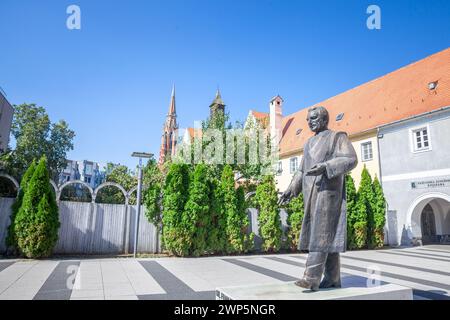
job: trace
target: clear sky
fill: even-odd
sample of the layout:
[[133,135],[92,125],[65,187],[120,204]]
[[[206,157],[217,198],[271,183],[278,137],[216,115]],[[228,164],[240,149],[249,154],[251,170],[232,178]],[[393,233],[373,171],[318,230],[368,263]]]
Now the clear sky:
[[[218,85],[232,120],[244,120],[250,108],[267,112],[270,98],[279,93],[285,100],[283,113],[287,115],[437,52],[450,46],[450,0],[407,1],[403,0],[278,1],[260,0],[171,0],[121,1],[105,0],[0,0],[0,84],[12,104],[33,103],[46,107],[53,122],[64,118],[76,133],[75,149],[67,155],[70,159],[122,163],[133,167],[137,162],[129,156],[134,151],[153,152],[158,157],[162,126],[168,109],[172,84],[175,83],[178,118],[181,127],[193,126],[194,121],[206,118]],[[69,30],[66,26],[66,7],[76,3],[81,9],[81,30]],[[366,27],[367,7],[376,3],[381,9],[381,30],[370,30]]]

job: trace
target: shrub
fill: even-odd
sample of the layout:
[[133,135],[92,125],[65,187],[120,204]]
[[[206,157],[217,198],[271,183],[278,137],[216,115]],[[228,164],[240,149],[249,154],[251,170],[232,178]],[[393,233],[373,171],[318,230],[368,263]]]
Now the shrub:
[[209,189],[208,196],[210,202],[210,206],[211,228],[207,238],[208,248],[207,250],[212,253],[222,253],[226,252],[227,244],[227,236],[226,229],[227,221],[224,209],[224,203],[222,193],[220,180],[215,177],[214,172],[210,166],[208,166],[208,176],[207,180],[209,185]]
[[162,238],[165,249],[171,253],[177,255],[187,255],[191,246],[192,240],[186,227],[185,224],[186,219],[183,219],[185,205],[187,201],[189,184],[189,175],[187,165],[184,164],[172,163],[167,174],[164,188],[163,209],[162,222],[163,234]]
[[373,242],[373,247],[378,248],[382,247],[384,244],[384,235],[385,217],[385,213],[386,201],[383,192],[382,187],[377,177],[375,176],[373,183],[374,196],[372,209],[373,213],[373,239],[372,244]]
[[197,256],[205,254],[207,247],[207,237],[213,226],[210,217],[210,204],[208,195],[209,187],[207,179],[207,169],[205,164],[198,164],[195,167],[190,184],[189,191],[189,198],[186,204],[183,218],[186,220],[182,222],[186,226],[187,234],[192,238],[192,245],[189,249],[189,253]]
[[31,164],[26,171],[22,178],[20,185],[20,189],[18,193],[17,197],[13,204],[11,208],[12,210],[10,218],[11,223],[8,228],[8,234],[5,240],[9,251],[16,253],[17,249],[17,241],[14,229],[15,229],[15,220],[18,212],[21,206],[22,206],[24,194],[27,189],[28,184],[32,177],[36,167],[36,162],[34,159]]
[[287,248],[293,251],[297,250],[301,229],[304,216],[304,207],[303,194],[301,194],[297,197],[292,199],[286,208],[288,216],[287,221],[288,226],[287,237]]
[[46,257],[50,255],[58,239],[59,218],[55,195],[49,182],[49,173],[47,167],[47,161],[45,156],[41,158],[25,191],[22,204],[16,216],[14,230],[16,235],[18,247],[21,253],[30,258],[37,258]]
[[263,178],[262,183],[257,188],[256,195],[259,212],[258,218],[260,233],[262,240],[262,250],[270,252],[277,252],[281,247],[282,228],[279,213],[279,207],[277,203],[278,199],[273,176],[268,175]]
[[[357,242],[355,236],[355,225],[357,221],[358,216],[357,207],[356,208],[357,202],[357,194],[353,178],[348,174],[345,178],[346,193],[347,209],[347,248],[350,250],[357,248]],[[357,227],[360,228],[360,226]]]
[[[237,192],[235,188],[234,174],[231,166],[227,165],[223,168],[221,183],[221,188],[223,199],[223,206],[226,219],[227,249],[227,253],[240,253],[244,252],[245,248],[246,237],[245,237],[249,223],[245,211],[245,207],[243,203],[238,203]],[[245,199],[239,199],[241,200],[245,203]]]

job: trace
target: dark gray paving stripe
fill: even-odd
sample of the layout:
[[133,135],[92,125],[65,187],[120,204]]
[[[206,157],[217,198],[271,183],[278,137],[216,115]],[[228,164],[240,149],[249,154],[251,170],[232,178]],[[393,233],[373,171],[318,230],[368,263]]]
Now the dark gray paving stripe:
[[448,259],[443,259],[431,257],[424,256],[416,254],[403,253],[395,252],[386,252],[382,250],[378,251],[375,252],[383,254],[388,254],[400,256],[407,256],[417,258],[432,260],[444,262],[450,262],[450,260]]
[[222,259],[222,260],[242,267],[259,273],[279,280],[284,281],[295,281],[299,279],[297,276],[297,278],[275,271],[255,265],[246,262],[241,260],[235,259]]
[[421,248],[417,248],[416,250],[427,251],[440,253],[445,255],[449,257],[450,257],[450,251],[446,250],[445,251],[436,249]]
[[0,262],[0,272],[2,272],[2,271],[10,266],[16,262],[9,261],[7,262]]
[[[427,280],[420,279],[392,273],[388,272],[385,272],[381,271],[381,276],[384,276],[396,279],[407,281],[409,282],[421,284],[433,287],[440,288],[445,290],[450,291],[450,285],[445,284],[438,282]],[[353,270],[363,272],[367,272],[367,269],[365,268],[341,263],[341,267],[342,267]],[[297,256],[290,256],[297,259],[305,259],[305,257]]]
[[70,286],[70,282],[73,284],[75,280],[77,272],[79,267],[80,261],[63,261],[58,263],[56,267],[44,283],[43,285],[33,299],[34,300],[69,300],[72,292],[72,287]]
[[346,256],[341,256],[341,258],[346,259],[355,260],[372,263],[381,264],[397,267],[414,270],[424,272],[443,275],[446,276],[450,276],[450,272],[447,272],[429,269],[420,267],[401,264],[397,263],[382,261],[364,258],[356,257],[352,257],[345,255]]
[[197,292],[182,294],[178,293],[166,294],[159,294],[139,295],[138,298],[140,300],[215,300],[215,291],[200,291],[202,292]]
[[158,283],[166,292],[168,294],[191,294],[196,292],[188,286],[182,281],[161,265],[155,261],[138,261],[144,268]]
[[[438,255],[433,253],[419,252],[417,251],[419,250],[390,250],[391,252],[402,253],[415,254],[420,255],[433,257],[447,259],[450,263],[450,255],[443,253],[443,255]],[[382,249],[381,251],[377,251],[379,252],[383,252]]]
[[450,297],[446,295],[443,293],[441,294],[433,292],[423,290],[413,289],[413,295],[419,296],[422,297],[433,300],[450,300]]

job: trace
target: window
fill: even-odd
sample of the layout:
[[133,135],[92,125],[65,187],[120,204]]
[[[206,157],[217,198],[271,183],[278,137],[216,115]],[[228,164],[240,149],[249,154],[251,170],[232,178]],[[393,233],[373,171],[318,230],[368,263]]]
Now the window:
[[296,172],[298,168],[298,161],[297,157],[294,157],[290,159],[290,173],[292,174]]
[[72,165],[71,162],[67,162],[67,165],[65,169],[64,168],[64,173],[66,173],[70,174],[72,169]]
[[88,175],[92,175],[93,169],[93,165],[91,164],[86,164],[85,170],[85,174]]
[[91,177],[85,177],[85,182],[89,184],[91,183]]
[[372,142],[366,142],[361,144],[362,160],[363,161],[369,161],[373,159]]
[[424,127],[422,128],[416,129],[412,131],[413,139],[413,149],[415,152],[422,151],[430,150],[430,139],[428,129],[428,127]]
[[277,173],[276,171],[277,175],[281,175],[282,171],[283,171],[282,168],[282,161],[279,161],[278,164]]
[[341,121],[343,119],[344,115],[344,113],[341,113],[336,116],[336,121]]

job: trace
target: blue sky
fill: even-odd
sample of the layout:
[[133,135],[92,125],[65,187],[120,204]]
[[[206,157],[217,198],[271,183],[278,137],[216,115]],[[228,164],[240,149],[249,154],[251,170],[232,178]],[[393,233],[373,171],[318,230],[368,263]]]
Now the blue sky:
[[[450,1],[443,0],[411,1],[402,0],[386,1],[341,0],[336,1],[200,0],[159,1],[53,0],[0,0],[0,84],[12,104],[36,103],[45,107],[53,121],[65,119],[76,133],[75,149],[68,154],[70,159],[122,163],[133,167],[137,162],[129,156],[134,151],[148,151],[158,156],[162,126],[168,109],[172,83],[176,85],[177,110],[180,127],[193,126],[194,121],[206,118],[218,85],[232,120],[244,120],[250,108],[267,112],[269,99],[279,93],[285,100],[283,114],[289,114],[392,71],[450,46]],[[81,30],[67,30],[66,25],[66,9],[71,3],[81,7]],[[371,3],[381,7],[381,30],[369,30],[366,26],[366,9]]]

